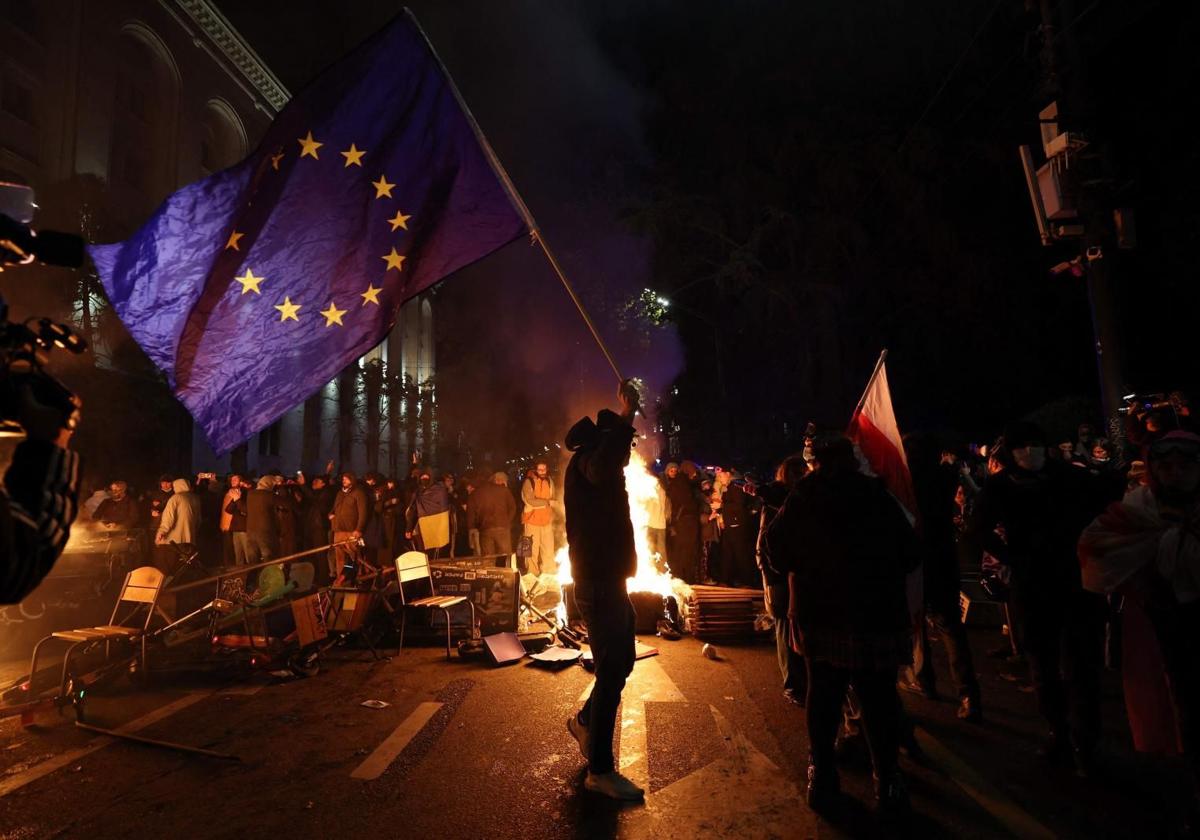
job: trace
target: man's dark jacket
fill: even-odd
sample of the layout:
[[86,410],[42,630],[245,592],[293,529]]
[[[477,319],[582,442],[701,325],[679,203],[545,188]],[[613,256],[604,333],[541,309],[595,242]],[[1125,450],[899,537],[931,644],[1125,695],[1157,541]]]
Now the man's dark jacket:
[[92,520],[116,526],[120,528],[133,528],[137,523],[139,513],[137,501],[130,494],[119,500],[108,498],[101,502],[92,515]]
[[[1011,567],[1014,587],[1022,590],[1031,589],[1045,594],[1083,591],[1076,548],[1082,530],[1101,511],[1108,500],[1104,495],[1105,487],[1085,470],[1049,459],[1039,473],[1031,473],[1013,466],[988,478],[976,501],[962,545],[969,562],[977,565],[984,550]],[[995,532],[999,525],[1004,529],[1003,540]]]
[[794,575],[792,612],[802,632],[827,631],[850,634],[885,634],[910,627],[905,578],[920,562],[920,547],[914,531],[900,507],[878,479],[848,470],[831,473],[818,472],[800,481],[768,528],[767,538],[772,566]]
[[335,489],[328,485],[317,490],[309,490],[305,495],[302,513],[305,537],[309,548],[317,547],[327,543],[330,529],[330,521],[328,517],[332,509]]
[[482,484],[468,498],[466,507],[468,528],[481,530],[511,528],[516,515],[516,503],[513,495],[506,486],[496,484],[489,481]]
[[781,509],[789,493],[788,487],[783,482],[775,481],[761,489],[760,523],[756,543],[756,560],[758,568],[762,571],[768,582],[773,585],[785,585],[787,581],[787,573],[781,571],[772,563],[767,535],[771,523]]
[[372,502],[362,485],[355,484],[349,491],[339,490],[335,498],[332,509],[333,518],[332,529],[337,532],[360,532],[364,530],[371,513]]
[[564,482],[566,527],[573,579],[577,581],[611,582],[622,581],[635,573],[637,562],[633,531],[623,469],[628,463],[634,428],[610,410],[601,410],[595,423],[588,417],[580,421],[567,433],[566,446],[574,453],[567,467]]
[[748,497],[740,486],[729,484],[722,496],[722,505],[721,510],[724,527],[727,529],[748,526],[752,517],[751,507]]
[[684,473],[678,472],[674,478],[665,478],[663,483],[670,507],[672,523],[680,518],[691,517],[698,518],[700,513],[700,502],[696,486]]
[[272,540],[278,536],[278,523],[275,509],[277,500],[274,492],[270,490],[254,488],[244,492],[243,497],[246,502],[246,529],[248,533]]

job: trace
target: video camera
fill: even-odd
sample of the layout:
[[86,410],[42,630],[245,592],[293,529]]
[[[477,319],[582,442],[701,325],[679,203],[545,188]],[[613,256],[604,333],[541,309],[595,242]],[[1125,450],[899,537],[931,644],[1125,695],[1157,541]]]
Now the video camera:
[[1131,414],[1138,416],[1153,411],[1168,409],[1178,410],[1181,398],[1178,394],[1167,395],[1163,393],[1149,394],[1134,394],[1125,395],[1122,400],[1127,404],[1118,408],[1118,412],[1126,415]]
[[[44,369],[48,353],[56,347],[77,355],[87,349],[87,343],[67,325],[44,318],[31,318],[22,323],[9,322],[7,305],[0,296],[0,433],[22,431],[17,418],[23,388],[28,387],[35,401],[61,412],[65,428],[72,429],[77,425],[81,400]],[[0,272],[8,265],[23,265],[37,262],[67,267],[78,267],[83,262],[83,242],[80,237],[49,231],[36,232],[29,224],[36,206],[33,192],[29,187],[0,182]]]

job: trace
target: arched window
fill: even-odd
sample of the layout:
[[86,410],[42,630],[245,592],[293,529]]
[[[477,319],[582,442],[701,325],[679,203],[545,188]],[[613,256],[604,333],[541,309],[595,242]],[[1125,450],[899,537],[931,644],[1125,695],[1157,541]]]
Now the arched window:
[[201,141],[201,174],[207,176],[233,165],[243,159],[247,152],[247,140],[245,130],[238,115],[228,103],[219,99],[212,99],[206,105],[203,119]]
[[122,208],[140,216],[152,209],[176,186],[174,174],[174,135],[178,106],[179,76],[171,54],[152,31],[139,23],[131,23],[122,28],[116,55],[109,170],[109,180]]

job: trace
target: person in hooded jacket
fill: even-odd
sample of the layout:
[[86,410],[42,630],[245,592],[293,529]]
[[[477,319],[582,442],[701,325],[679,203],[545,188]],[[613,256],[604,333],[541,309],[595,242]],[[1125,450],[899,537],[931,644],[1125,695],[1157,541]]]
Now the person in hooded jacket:
[[382,503],[382,513],[381,518],[383,533],[383,540],[388,557],[393,559],[403,552],[403,529],[401,520],[405,506],[404,490],[397,480],[389,477],[385,479]]
[[901,724],[896,681],[899,667],[911,659],[911,621],[907,601],[906,576],[920,563],[920,549],[907,517],[879,479],[861,474],[851,441],[842,436],[829,436],[813,441],[814,473],[797,483],[766,531],[772,566],[789,574],[791,633],[798,652],[806,658],[808,686],[806,717],[810,746],[807,799],[814,811],[830,811],[839,803],[840,787],[835,761],[835,743],[847,689],[853,688],[858,701],[875,771],[877,811],[887,820],[904,820],[909,810],[908,796],[897,766]]
[[589,641],[595,664],[595,684],[581,711],[568,720],[568,729],[576,739],[589,766],[583,785],[588,790],[617,800],[638,801],[645,795],[643,790],[616,770],[613,753],[615,722],[623,688],[635,662],[635,613],[626,588],[626,579],[636,572],[637,559],[624,473],[634,435],[633,420],[639,406],[639,393],[629,380],[622,382],[618,395],[622,407],[621,414],[601,409],[595,422],[586,417],[575,424],[566,436],[566,448],[573,453],[564,478],[566,525],[575,603],[587,626]]
[[246,539],[247,561],[249,565],[254,565],[278,556],[278,523],[276,489],[281,482],[281,478],[274,475],[266,475],[259,478],[254,488],[244,492],[246,516]]
[[455,529],[454,512],[448,489],[442,482],[433,482],[432,471],[422,468],[418,486],[407,509],[405,538],[412,541],[418,550],[437,551],[450,544]]
[[1010,465],[987,480],[979,494],[961,543],[969,564],[978,565],[984,550],[1011,569],[1011,594],[1016,628],[1028,660],[1039,711],[1049,726],[1049,740],[1040,753],[1051,762],[1072,762],[1080,777],[1090,774],[1093,751],[1100,733],[1100,672],[1102,662],[1105,604],[1102,598],[1083,590],[1076,548],[1081,531],[1105,506],[1104,488],[1086,471],[1047,457],[1045,432],[1030,422],[1017,422],[1005,429],[1004,439]]
[[169,547],[172,543],[185,550],[193,549],[200,539],[202,515],[201,500],[191,489],[187,480],[182,478],[173,480],[172,495],[168,498],[158,522],[158,527],[155,537],[156,546],[167,547],[156,552],[157,565],[164,571],[171,572],[175,571],[177,555],[175,551]]

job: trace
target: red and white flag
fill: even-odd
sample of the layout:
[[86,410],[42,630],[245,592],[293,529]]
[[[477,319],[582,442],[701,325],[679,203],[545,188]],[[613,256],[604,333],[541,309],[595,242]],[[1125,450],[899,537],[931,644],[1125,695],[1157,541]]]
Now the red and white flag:
[[872,472],[883,479],[888,489],[914,520],[917,514],[915,496],[900,431],[894,413],[886,371],[887,350],[883,350],[862,398],[851,419],[847,434],[862,452]]
[[[904,509],[910,521],[915,523],[918,513],[912,480],[892,403],[885,365],[887,351],[883,350],[867,387],[851,419],[847,433],[865,458],[872,473],[882,478],[887,488]],[[908,576],[907,591],[910,613],[915,617],[923,604],[923,571],[919,568]]]

